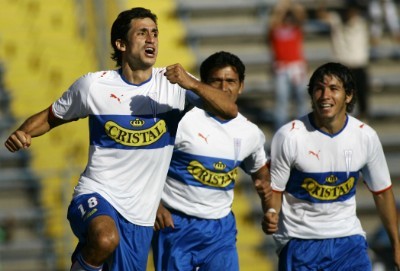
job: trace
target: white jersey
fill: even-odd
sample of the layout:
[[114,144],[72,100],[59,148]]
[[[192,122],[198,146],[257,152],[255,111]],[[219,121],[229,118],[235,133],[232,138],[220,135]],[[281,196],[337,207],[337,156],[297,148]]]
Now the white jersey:
[[229,214],[232,205],[234,185],[238,178],[239,167],[249,174],[257,171],[266,164],[267,160],[264,148],[265,136],[259,128],[240,114],[234,119],[227,121],[222,121],[195,107],[185,115],[179,124],[173,156],[162,198],[163,205],[191,216],[208,219],[219,219]]
[[134,224],[145,226],[153,226],[157,209],[171,158],[177,127],[186,103],[187,94],[192,92],[184,90],[177,84],[171,84],[164,75],[164,69],[154,67],[151,78],[139,85],[133,85],[124,80],[119,71],[115,70],[91,73],[81,77],[52,106],[53,114],[59,118],[67,120],[89,117],[90,145],[88,163],[75,188],[74,196],[96,192],[102,195],[121,215]]
[[284,191],[279,229],[274,236],[280,249],[290,238],[315,239],[335,238],[358,234],[366,236],[356,215],[356,185],[361,173],[364,181],[372,192],[378,193],[391,187],[391,181],[388,168],[380,141],[375,131],[369,126],[348,115],[345,127],[335,135],[330,135],[316,129],[307,115],[283,126],[274,136],[271,148],[271,175],[272,189],[276,191]]

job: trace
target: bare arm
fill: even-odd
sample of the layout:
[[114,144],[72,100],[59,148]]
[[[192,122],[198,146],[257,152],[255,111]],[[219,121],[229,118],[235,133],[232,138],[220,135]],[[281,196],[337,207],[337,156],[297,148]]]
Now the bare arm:
[[376,207],[383,225],[388,234],[390,240],[392,245],[394,258],[394,262],[398,270],[400,270],[400,245],[398,225],[398,220],[396,206],[392,188],[381,193],[377,194],[373,194],[374,199]]
[[267,211],[264,215],[262,223],[262,227],[263,231],[267,234],[271,234],[275,233],[278,229],[279,214],[281,209],[282,199],[282,193],[280,192],[274,191],[273,190],[271,199],[267,204]]
[[40,136],[48,132],[53,128],[69,121],[62,120],[54,117],[50,112],[51,108],[48,108],[35,114],[30,117],[15,131],[8,137],[5,143],[6,148],[10,151],[14,152],[19,150],[28,148],[31,144],[31,138]]
[[272,192],[270,184],[270,178],[269,171],[267,165],[265,165],[256,172],[252,174],[251,175],[255,189],[260,198],[263,212],[265,213],[268,210],[267,203],[270,199],[271,201]]
[[278,228],[279,212],[281,208],[281,202],[282,193],[272,191],[270,183],[270,175],[268,167],[264,165],[264,167],[257,171],[256,173],[252,174],[252,178],[257,192],[260,197],[263,211],[264,214],[262,222],[262,227],[263,231],[267,234],[272,234],[277,231]]
[[166,70],[165,75],[171,83],[177,83],[182,87],[186,89],[191,90],[195,93],[202,98],[205,104],[205,110],[209,111],[209,112],[227,119],[231,119],[236,117],[238,113],[238,109],[236,103],[230,98],[228,94],[207,84],[203,83],[189,75],[185,70],[180,64],[175,64],[167,67]]
[[293,15],[295,20],[295,24],[301,27],[303,25],[307,18],[307,14],[305,9],[303,5],[300,4],[290,0],[280,0],[273,8],[269,22],[270,27],[274,27],[283,23],[286,13],[291,12]]

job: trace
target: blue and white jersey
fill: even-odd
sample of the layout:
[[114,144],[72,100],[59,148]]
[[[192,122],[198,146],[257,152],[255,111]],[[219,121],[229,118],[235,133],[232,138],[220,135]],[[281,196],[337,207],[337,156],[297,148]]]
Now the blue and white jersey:
[[191,216],[208,219],[217,219],[227,216],[231,210],[235,183],[238,179],[239,167],[248,173],[254,173],[266,164],[267,160],[264,148],[265,136],[259,128],[240,114],[234,119],[227,121],[222,121],[195,107],[185,115],[179,124],[174,151],[166,183],[162,197],[162,202],[166,206]]
[[177,127],[186,103],[187,94],[192,93],[183,89],[177,84],[171,84],[164,75],[165,69],[159,68],[154,68],[150,79],[139,85],[133,85],[124,80],[119,72],[114,70],[90,73],[78,79],[52,106],[53,114],[57,117],[68,120],[89,117],[90,145],[88,163],[75,188],[74,196],[82,194],[96,192],[100,194],[113,205],[116,210],[129,221],[135,224],[145,226],[153,226],[157,209],[172,153]]
[[380,141],[375,131],[369,126],[348,115],[344,128],[336,134],[330,135],[315,128],[308,115],[284,125],[273,137],[271,149],[271,175],[272,189],[276,191],[284,191],[278,232],[274,236],[279,245],[284,245],[290,238],[315,239],[335,238],[358,234],[366,236],[356,215],[356,184],[361,175],[368,188],[374,193],[378,193],[391,187],[391,181],[389,171]]

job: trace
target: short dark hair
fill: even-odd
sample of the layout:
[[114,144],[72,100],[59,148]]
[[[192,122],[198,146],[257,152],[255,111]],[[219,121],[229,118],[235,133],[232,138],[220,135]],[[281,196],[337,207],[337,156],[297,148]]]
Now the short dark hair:
[[238,75],[240,82],[243,82],[245,78],[245,67],[239,57],[231,53],[223,51],[215,53],[211,55],[202,62],[200,66],[200,77],[203,82],[207,82],[212,71],[216,68],[223,68],[229,66],[233,67],[236,71]]
[[122,11],[118,16],[114,22],[111,29],[111,44],[113,48],[114,52],[111,54],[111,58],[116,62],[116,66],[121,66],[122,62],[122,56],[121,51],[119,51],[115,44],[116,40],[120,39],[126,41],[127,41],[127,35],[129,31],[131,26],[130,24],[133,19],[138,19],[149,18],[154,21],[157,26],[157,16],[151,12],[151,10],[144,8],[140,7],[136,7],[129,10]]
[[350,113],[353,111],[356,101],[356,84],[353,78],[352,72],[349,68],[344,65],[340,63],[329,62],[322,65],[315,70],[310,79],[308,86],[308,94],[312,97],[313,90],[316,84],[323,81],[326,75],[330,76],[334,76],[339,79],[342,83],[345,90],[346,95],[353,95],[352,100],[347,104],[346,108],[346,112]]

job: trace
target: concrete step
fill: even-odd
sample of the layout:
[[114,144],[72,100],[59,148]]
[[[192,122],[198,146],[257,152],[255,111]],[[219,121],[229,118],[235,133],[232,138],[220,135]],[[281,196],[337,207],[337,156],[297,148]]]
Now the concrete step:
[[0,190],[6,190],[33,189],[38,189],[39,187],[38,177],[36,175],[30,168],[22,167],[24,168],[7,168],[1,169],[0,180]]
[[0,209],[5,209],[5,210],[11,206],[13,207],[11,208],[25,208],[28,206],[30,206],[38,204],[38,196],[30,189],[17,189],[15,190],[1,190],[0,193]]
[[6,208],[2,207],[0,211],[0,223],[3,225],[7,224],[8,225],[13,225],[13,230],[19,228],[26,228],[26,226],[31,230],[35,230],[39,227],[44,226],[42,222],[45,216],[43,209],[37,206],[31,206],[19,207],[12,207]]
[[0,244],[0,270],[9,271],[55,271],[55,259],[51,255],[51,246],[49,242],[45,240],[37,239],[33,239],[29,240],[26,240],[22,242],[5,244]]
[[[28,166],[31,158],[31,153],[26,151],[21,151],[14,153],[10,152],[4,148],[0,146],[0,169],[7,168],[27,167]],[[3,143],[3,141],[0,142]]]

